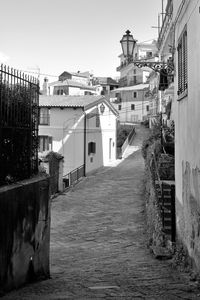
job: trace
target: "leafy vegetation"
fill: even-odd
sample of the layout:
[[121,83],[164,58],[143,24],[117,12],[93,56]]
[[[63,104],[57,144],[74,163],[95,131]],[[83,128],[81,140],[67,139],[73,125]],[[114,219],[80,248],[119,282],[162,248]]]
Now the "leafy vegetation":
[[117,147],[122,147],[122,146],[126,139],[129,134],[133,128],[133,126],[122,125],[118,125],[117,134]]

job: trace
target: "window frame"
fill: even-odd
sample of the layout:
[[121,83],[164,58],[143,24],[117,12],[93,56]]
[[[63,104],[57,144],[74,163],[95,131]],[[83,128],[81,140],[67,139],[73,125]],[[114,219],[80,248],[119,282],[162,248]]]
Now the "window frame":
[[135,111],[135,104],[131,104],[131,110],[134,111]]
[[96,143],[94,142],[89,142],[88,145],[88,155],[92,154],[96,154]]
[[178,64],[177,68],[178,84],[178,91],[177,89],[178,100],[180,100],[186,97],[188,93],[188,52],[187,45],[188,47],[187,34],[187,27],[186,24],[178,39],[177,56],[177,64]]
[[[39,148],[39,152],[42,152],[47,151],[51,151],[52,149],[52,140],[53,142],[52,136],[44,135],[40,135],[38,136],[39,140],[38,147]],[[42,151],[41,150],[41,139],[43,140],[42,143]],[[45,146],[47,145],[47,150]],[[45,141],[46,139],[46,143]]]
[[[39,125],[43,125],[48,126],[50,123],[50,111],[48,107],[40,107],[39,110]],[[41,110],[44,110],[48,113],[41,113]]]

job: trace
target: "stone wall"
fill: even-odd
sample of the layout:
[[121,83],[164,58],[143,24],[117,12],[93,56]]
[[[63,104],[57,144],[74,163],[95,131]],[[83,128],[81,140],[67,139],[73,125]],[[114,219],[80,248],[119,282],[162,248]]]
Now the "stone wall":
[[25,283],[37,280],[43,278],[49,278],[49,255],[50,233],[50,211],[49,188],[49,178],[45,177],[38,177],[0,188],[0,273],[0,292],[17,288]]

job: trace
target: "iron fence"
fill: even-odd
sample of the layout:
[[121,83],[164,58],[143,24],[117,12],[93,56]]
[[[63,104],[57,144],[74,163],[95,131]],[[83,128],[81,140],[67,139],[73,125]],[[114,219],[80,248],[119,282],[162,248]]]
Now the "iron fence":
[[38,80],[19,71],[1,64],[0,69],[0,185],[11,183],[20,180],[28,178],[38,171],[38,113],[39,91],[39,84]]
[[81,166],[75,169],[63,177],[63,180],[65,187],[66,188],[73,185],[75,183],[81,178],[84,177],[84,165]]

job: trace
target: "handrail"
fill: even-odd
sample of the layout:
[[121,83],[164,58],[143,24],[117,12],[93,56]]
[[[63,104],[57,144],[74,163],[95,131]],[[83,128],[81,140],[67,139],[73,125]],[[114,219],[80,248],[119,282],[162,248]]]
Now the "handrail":
[[[74,183],[78,181],[80,178],[84,177],[84,170],[84,165],[81,165],[81,166],[75,169],[74,169],[70,172],[63,176],[63,181],[66,182],[67,185],[64,187],[68,187],[70,186]],[[75,175],[75,178],[72,177]],[[81,172],[79,171],[83,171],[83,172]]]
[[135,127],[133,127],[133,128],[128,135],[121,148],[122,156],[125,151],[128,145],[130,145],[130,144],[135,133]]

